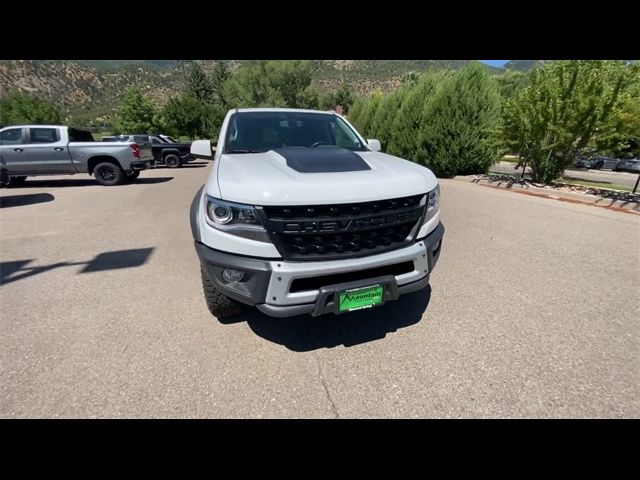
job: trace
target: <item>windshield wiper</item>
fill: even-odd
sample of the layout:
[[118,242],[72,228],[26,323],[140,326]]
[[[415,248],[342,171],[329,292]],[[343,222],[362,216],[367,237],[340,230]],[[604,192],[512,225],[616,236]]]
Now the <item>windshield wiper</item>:
[[236,149],[232,150],[229,150],[225,153],[234,154],[253,153],[264,153],[259,151],[246,149]]

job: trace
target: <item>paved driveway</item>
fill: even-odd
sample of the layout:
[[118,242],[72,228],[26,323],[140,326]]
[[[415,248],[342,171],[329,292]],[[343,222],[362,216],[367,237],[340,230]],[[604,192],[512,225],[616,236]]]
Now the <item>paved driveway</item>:
[[24,188],[0,190],[0,257],[3,284],[0,289],[0,417],[640,417],[640,216],[522,195],[459,181],[442,181],[442,216],[447,229],[440,262],[432,276],[432,287],[375,310],[337,317],[271,319],[252,311],[230,326],[219,324],[205,308],[187,212],[194,193],[205,180],[209,165],[176,170],[162,169],[142,173],[140,184],[103,188],[84,176],[28,181]]

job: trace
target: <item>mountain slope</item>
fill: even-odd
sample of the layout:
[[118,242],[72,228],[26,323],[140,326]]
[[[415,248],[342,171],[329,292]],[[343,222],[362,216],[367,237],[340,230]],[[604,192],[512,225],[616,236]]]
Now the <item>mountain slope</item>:
[[[43,60],[37,61],[0,61],[0,95],[16,91],[36,94],[53,102],[60,107],[67,118],[72,113],[76,119],[81,118],[83,122],[99,120],[106,122],[111,118],[125,89],[133,84],[147,92],[157,106],[162,106],[181,89],[184,66],[190,61],[162,60],[79,60],[73,61]],[[333,89],[346,83],[359,95],[377,89],[388,91],[397,87],[403,75],[410,71],[421,72],[429,69],[460,68],[467,64],[467,60],[316,60],[314,64],[314,83],[322,88]],[[201,62],[205,70],[210,70],[217,61],[207,60]],[[241,61],[230,61],[231,69],[241,65]],[[491,72],[498,72],[503,70],[486,66]]]

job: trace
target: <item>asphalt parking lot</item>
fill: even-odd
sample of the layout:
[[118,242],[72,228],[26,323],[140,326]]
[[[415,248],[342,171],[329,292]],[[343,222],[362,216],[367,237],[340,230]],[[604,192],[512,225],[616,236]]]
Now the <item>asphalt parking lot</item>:
[[272,319],[250,310],[231,325],[220,324],[209,314],[203,299],[197,258],[193,249],[188,214],[193,195],[205,181],[210,165],[202,163],[181,169],[156,169],[142,174],[137,184],[103,188],[86,176],[29,179],[23,188],[0,189],[0,417],[244,417],[248,418],[365,417],[640,417],[640,216],[519,194],[454,180],[442,180],[442,217],[446,227],[443,251],[428,288],[372,310],[335,317]]

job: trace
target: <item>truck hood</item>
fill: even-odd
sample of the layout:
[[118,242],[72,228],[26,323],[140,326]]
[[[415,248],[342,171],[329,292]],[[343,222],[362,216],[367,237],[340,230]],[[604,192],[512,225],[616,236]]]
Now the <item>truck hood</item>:
[[[214,167],[207,185],[207,193],[212,196],[234,202],[256,205],[308,205],[334,203],[356,203],[388,198],[394,198],[424,193],[436,187],[437,179],[427,168],[391,155],[378,152],[353,152],[340,149],[319,148],[298,150],[302,160],[286,149],[272,150],[262,153],[222,154]],[[327,168],[323,168],[323,161],[325,156]],[[309,161],[309,156],[316,157]]]

